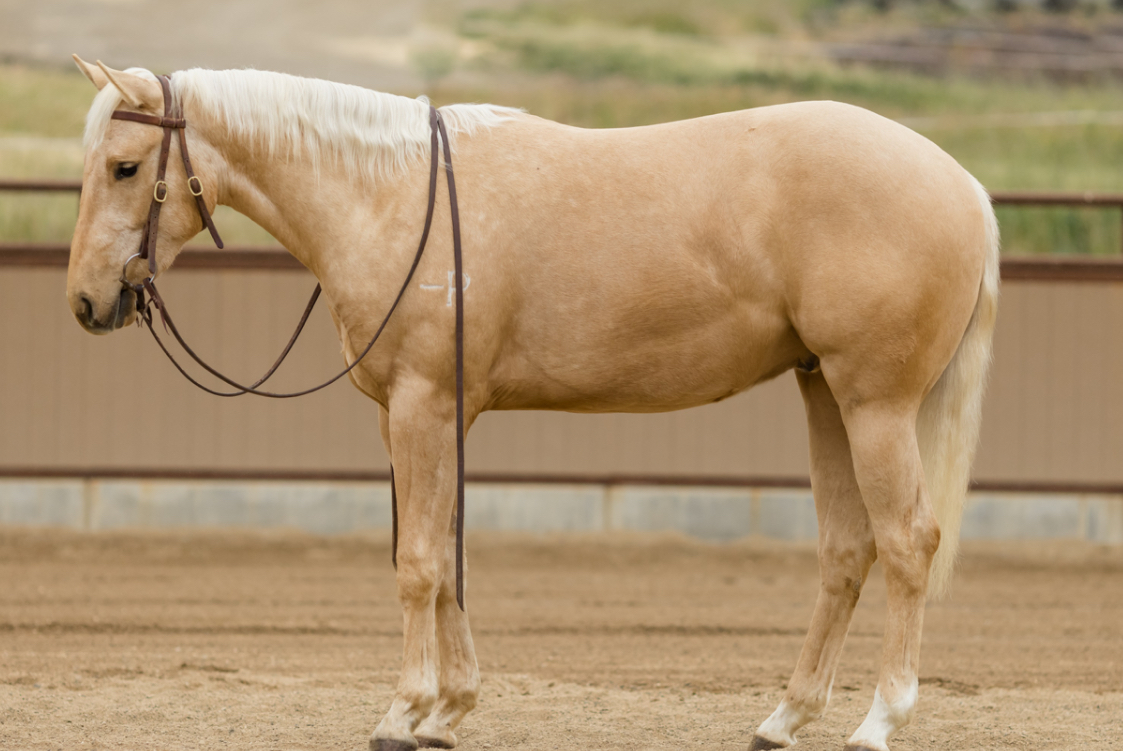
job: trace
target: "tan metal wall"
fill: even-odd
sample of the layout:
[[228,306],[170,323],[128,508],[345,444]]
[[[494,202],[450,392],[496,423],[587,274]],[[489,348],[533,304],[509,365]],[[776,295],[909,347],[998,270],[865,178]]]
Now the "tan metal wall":
[[981,445],[974,475],[980,479],[1013,479],[1099,483],[1123,483],[1123,283],[1071,283],[1018,281],[1004,283],[995,342],[995,365],[985,406]]
[[[378,436],[376,407],[346,382],[297,400],[219,399],[198,392],[175,373],[140,329],[97,339],[79,330],[64,300],[65,269],[5,267],[0,278],[0,467],[233,468],[292,470],[379,470],[389,466]],[[1004,284],[992,384],[987,403],[976,479],[1123,483],[1123,283],[1010,281]],[[487,413],[479,420],[468,442],[469,471],[568,474],[615,473],[718,475],[806,476],[807,469],[806,428],[795,378],[788,375],[731,400],[693,410],[659,415],[573,415],[557,413]],[[232,374],[256,377],[284,343],[314,282],[307,273],[284,271],[182,271],[170,275],[164,285],[185,335]],[[333,327],[321,307],[275,384],[280,388],[316,382],[341,363]]]

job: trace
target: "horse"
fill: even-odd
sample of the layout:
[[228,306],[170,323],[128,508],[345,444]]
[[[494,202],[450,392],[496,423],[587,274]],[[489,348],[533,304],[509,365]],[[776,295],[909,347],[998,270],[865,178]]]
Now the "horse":
[[[962,508],[977,439],[998,300],[1000,236],[986,189],[951,157],[917,133],[862,108],[831,102],[801,102],[635,128],[588,130],[551,122],[509,107],[458,104],[440,108],[455,159],[463,240],[463,432],[485,410],[546,409],[576,412],[659,412],[716,402],[793,369],[806,404],[812,485],[819,526],[820,586],[808,634],[782,702],[754,731],[752,750],[783,748],[825,710],[848,627],[873,562],[883,561],[888,611],[878,683],[868,715],[849,738],[847,749],[887,751],[889,738],[915,717],[922,622],[926,600],[945,592],[954,567]],[[185,122],[195,176],[171,158],[152,273],[163,273],[202,225],[194,201],[231,206],[269,231],[319,279],[347,362],[353,363],[411,266],[429,183],[430,106],[428,102],[274,72],[189,70],[173,73],[168,90]],[[375,751],[455,747],[457,726],[478,701],[480,680],[467,611],[457,605],[456,490],[456,405],[453,306],[411,283],[373,350],[347,375],[377,405],[380,432],[395,471],[398,525],[396,586],[403,613],[403,661],[394,699],[369,740]],[[160,130],[112,113],[164,114],[164,91],[151,71],[90,65],[74,58],[99,91],[86,118],[83,188],[68,270],[67,301],[82,328],[106,334],[136,320],[129,286],[146,270],[129,262],[144,231],[161,147]],[[429,250],[417,272],[421,281],[451,276],[450,201],[438,191]]]

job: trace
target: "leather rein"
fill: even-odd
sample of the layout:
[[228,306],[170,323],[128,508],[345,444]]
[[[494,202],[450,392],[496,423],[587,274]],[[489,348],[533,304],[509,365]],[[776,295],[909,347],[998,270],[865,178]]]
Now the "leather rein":
[[[202,181],[193,173],[186,144],[186,121],[178,103],[173,103],[169,75],[158,76],[164,99],[164,117],[119,110],[112,113],[111,118],[162,127],[163,137],[153,197],[139,250],[125,261],[120,282],[135,293],[138,323],[143,322],[164,354],[187,380],[203,391],[220,397],[235,397],[247,394],[270,398],[291,398],[319,391],[348,374],[370,352],[408,288],[425,250],[435,209],[439,156],[438,147],[442,147],[449,196],[453,241],[455,285],[455,351],[457,458],[456,552],[456,591],[459,608],[465,610],[463,581],[464,477],[465,469],[463,371],[463,264],[458,205],[448,135],[440,112],[430,104],[431,156],[427,209],[420,241],[411,266],[397,295],[373,336],[354,362],[328,380],[310,388],[293,392],[272,392],[259,389],[282,364],[302,331],[321,293],[321,285],[317,284],[293,334],[274,364],[251,385],[243,385],[224,375],[201,359],[180,335],[154,282],[157,275],[156,250],[160,211],[169,194],[166,178],[172,134],[177,133],[189,191],[194,198],[201,218],[219,249],[224,247],[204,200]],[[188,374],[159,337],[153,325],[152,307],[158,309],[161,322],[188,355],[207,372],[236,390],[220,391],[207,387]],[[139,285],[128,281],[127,269],[134,257],[146,260],[149,274]],[[392,517],[393,530],[392,559],[396,569],[398,530],[396,486],[391,465]]]

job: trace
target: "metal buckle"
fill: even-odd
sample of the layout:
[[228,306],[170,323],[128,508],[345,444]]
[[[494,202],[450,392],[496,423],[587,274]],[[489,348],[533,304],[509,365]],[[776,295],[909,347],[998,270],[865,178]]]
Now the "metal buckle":
[[[168,190],[168,186],[167,182],[163,180],[160,180],[155,183],[153,194],[154,200],[158,203],[162,203],[166,201]],[[160,195],[160,186],[163,185],[163,196]]]
[[[192,175],[188,180],[188,184],[189,190],[194,197],[201,197],[203,193],[203,187],[201,181],[198,176]],[[197,193],[193,186],[192,181],[198,182],[198,190]]]

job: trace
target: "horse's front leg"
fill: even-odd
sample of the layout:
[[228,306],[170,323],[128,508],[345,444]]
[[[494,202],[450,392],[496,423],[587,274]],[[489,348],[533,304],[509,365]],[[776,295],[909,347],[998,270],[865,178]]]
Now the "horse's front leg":
[[370,743],[371,751],[403,751],[419,747],[413,731],[431,712],[438,699],[440,660],[437,632],[437,605],[449,560],[447,554],[447,539],[455,505],[457,465],[456,452],[455,399],[428,384],[399,386],[391,398],[388,418],[383,417],[384,433],[392,449],[398,508],[397,575],[398,594],[403,610],[404,651],[400,678],[391,708],[375,730]]

